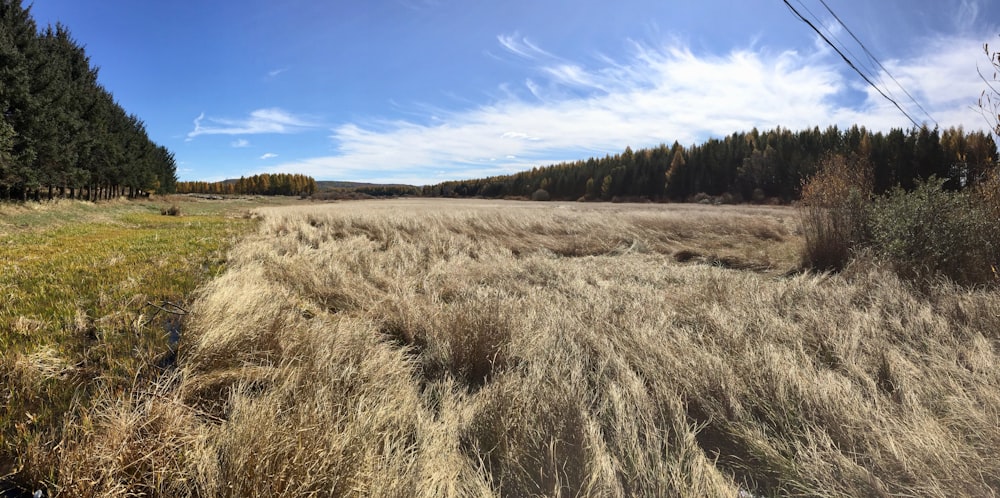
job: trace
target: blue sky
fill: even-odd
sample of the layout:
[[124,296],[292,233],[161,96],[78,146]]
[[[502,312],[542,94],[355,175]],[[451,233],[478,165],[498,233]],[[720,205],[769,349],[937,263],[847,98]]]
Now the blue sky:
[[[779,0],[723,1],[621,0],[372,0],[361,2],[305,0],[239,0],[150,2],[130,0],[35,0],[31,12],[40,26],[62,21],[100,69],[99,79],[126,110],[142,118],[152,139],[175,153],[180,180],[218,180],[265,172],[305,173],[318,179],[418,184],[504,174],[561,161],[580,159],[676,141],[686,145],[752,128],[864,125],[877,130],[910,126],[910,121],[866,84]],[[868,63],[914,119],[981,130],[987,125],[973,108],[984,87],[975,66],[987,64],[982,44],[1000,45],[1000,2],[969,0],[827,0],[827,4],[930,115],[919,110],[881,70]],[[860,59],[864,54],[818,0],[789,0],[806,15],[815,18]]]

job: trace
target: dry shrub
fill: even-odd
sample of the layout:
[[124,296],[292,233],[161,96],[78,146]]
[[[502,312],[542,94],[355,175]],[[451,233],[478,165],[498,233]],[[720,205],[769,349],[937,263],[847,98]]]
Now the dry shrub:
[[993,228],[990,232],[992,236],[992,241],[996,253],[990,269],[993,275],[993,284],[1000,284],[1000,231],[994,228],[1000,226],[1000,168],[989,169],[984,179],[977,183],[972,195],[975,202],[981,205]]
[[846,265],[853,249],[867,239],[868,209],[872,193],[872,169],[867,160],[839,155],[833,155],[821,160],[817,173],[805,183],[802,190],[801,201],[802,224],[805,241],[803,264],[808,267],[823,270],[840,270]]
[[976,200],[981,203],[988,212],[994,222],[1000,223],[1000,168],[993,168],[987,172],[985,178],[976,183],[973,193]]

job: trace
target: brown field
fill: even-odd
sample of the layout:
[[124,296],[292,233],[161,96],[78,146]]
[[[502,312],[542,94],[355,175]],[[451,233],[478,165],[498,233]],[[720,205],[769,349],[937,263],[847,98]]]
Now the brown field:
[[994,292],[964,290],[943,284],[917,292],[875,263],[855,264],[839,275],[796,273],[802,243],[797,212],[789,208],[402,200],[259,209],[260,229],[230,251],[226,272],[201,288],[184,325],[177,367],[154,382],[117,395],[111,392],[62,442],[54,487],[67,496],[463,496],[993,496],[1000,487],[1000,297]]

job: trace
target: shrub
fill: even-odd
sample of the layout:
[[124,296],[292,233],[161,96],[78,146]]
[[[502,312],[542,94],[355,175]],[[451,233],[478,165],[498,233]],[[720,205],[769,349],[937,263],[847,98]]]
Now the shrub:
[[983,180],[977,184],[972,193],[975,202],[981,205],[989,219],[990,231],[993,235],[992,239],[994,254],[991,271],[994,283],[1000,283],[1000,168],[995,167],[988,171]]
[[985,177],[978,182],[973,190],[973,195],[977,203],[981,203],[983,207],[994,222],[1000,226],[1000,168],[994,168],[986,173]]
[[172,205],[168,208],[161,208],[161,215],[172,216],[181,216],[181,210],[179,206],[175,205]]
[[689,202],[694,203],[708,204],[712,202],[712,198],[707,194],[703,192],[699,192],[689,198]]
[[534,201],[549,201],[551,197],[550,196],[549,192],[543,189],[538,189],[532,194],[531,199]]
[[976,201],[977,197],[964,192],[944,191],[944,179],[931,178],[925,182],[919,182],[914,191],[908,193],[897,187],[877,203],[872,217],[873,241],[876,252],[887,259],[901,277],[925,281],[937,277],[944,276],[959,284],[970,285],[986,283],[994,280],[993,266],[997,263],[998,242],[996,221],[985,204]]
[[835,155],[821,161],[818,172],[803,186],[801,200],[802,223],[805,240],[803,266],[824,270],[840,270],[845,266],[854,248],[863,243],[869,238],[868,228],[869,208],[873,183],[870,164],[860,158]]

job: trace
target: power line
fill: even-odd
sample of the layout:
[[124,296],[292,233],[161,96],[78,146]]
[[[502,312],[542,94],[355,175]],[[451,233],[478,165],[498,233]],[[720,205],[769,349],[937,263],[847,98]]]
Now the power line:
[[847,64],[873,88],[881,95],[895,106],[902,114],[908,118],[915,127],[919,128],[920,126],[895,100],[887,95],[883,90],[873,83],[869,77],[861,71],[858,68],[841,50],[808,19],[801,14],[797,9],[789,3],[789,0],[783,0],[787,7],[801,20],[811,28],[832,48],[838,53]]
[[[846,52],[848,56],[858,64],[864,67],[858,68],[865,70],[867,75],[879,85],[893,98],[897,98],[890,87],[886,84],[880,72],[878,71],[865,60],[857,57],[844,42],[839,39],[832,29],[820,21],[820,16],[816,15],[802,0],[797,0],[798,4],[803,7],[806,11],[817,23],[821,29],[825,28],[827,35],[840,45],[840,48]],[[841,22],[841,26],[846,27]]]
[[[825,23],[818,22],[820,29],[825,28],[827,36],[840,45],[840,48],[845,51],[849,57],[856,61],[859,59],[850,49],[847,45],[839,39],[832,29],[823,25]],[[812,11],[802,0],[797,0],[797,3],[815,20],[819,21],[820,17],[814,13]],[[868,71],[868,76],[881,80],[874,68],[866,64],[862,63],[864,70]],[[890,95],[893,93],[886,88]]]
[[924,108],[898,81],[867,48],[850,29],[830,7],[824,0],[818,0],[834,18],[850,35],[854,40],[862,49],[869,58],[887,75],[926,116],[937,126],[938,124],[934,119]]

